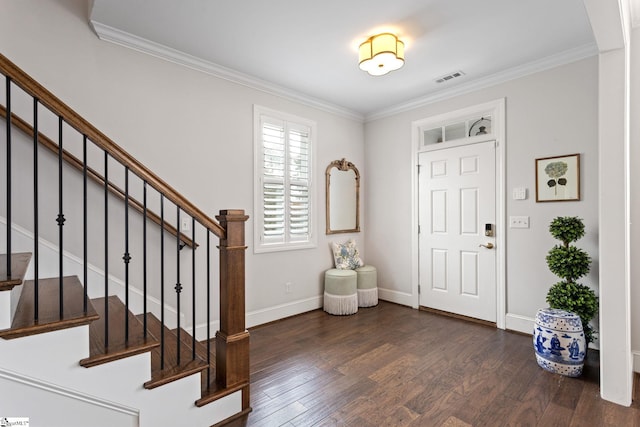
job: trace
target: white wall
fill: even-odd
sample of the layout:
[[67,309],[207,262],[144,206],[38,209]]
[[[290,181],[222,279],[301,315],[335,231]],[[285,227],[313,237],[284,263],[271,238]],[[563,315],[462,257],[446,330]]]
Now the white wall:
[[[412,176],[416,168],[411,163],[412,155],[411,122],[501,98],[506,98],[506,161],[507,215],[530,215],[530,229],[507,229],[506,268],[507,328],[520,329],[522,324],[530,325],[537,309],[546,305],[545,299],[548,288],[559,279],[547,270],[545,258],[548,251],[556,242],[548,233],[548,224],[556,216],[577,215],[584,219],[587,235],[577,243],[593,257],[592,270],[583,282],[598,291],[598,154],[597,123],[598,65],[596,56],[419,108],[366,123],[365,130],[366,147],[365,156],[370,190],[365,208],[367,212],[367,254],[372,263],[379,268],[379,285],[385,289],[382,293],[395,297],[399,302],[411,299],[417,303],[417,295],[412,295],[411,270],[411,226]],[[535,158],[581,153],[581,202],[535,203]],[[518,201],[511,199],[512,188],[521,186],[528,188],[528,200]]]
[[[328,242],[346,239],[347,235],[328,238],[324,233],[324,169],[331,161],[345,157],[361,170],[363,194],[370,183],[364,163],[363,127],[361,122],[205,74],[125,48],[99,40],[89,27],[87,2],[79,0],[59,0],[43,2],[20,2],[1,0],[0,5],[0,52],[23,69],[212,217],[221,209],[243,209],[253,217],[253,103],[314,120],[318,123],[317,153],[314,176],[317,195],[315,201],[318,247],[314,249],[255,255],[253,251],[252,219],[247,224],[247,296],[248,326],[321,306],[322,272],[333,264]],[[364,250],[364,232],[354,236]],[[285,293],[285,282],[292,282],[292,293]]]

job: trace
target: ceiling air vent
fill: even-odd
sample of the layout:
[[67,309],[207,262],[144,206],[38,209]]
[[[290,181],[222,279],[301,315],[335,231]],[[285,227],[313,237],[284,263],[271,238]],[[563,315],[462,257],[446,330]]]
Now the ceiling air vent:
[[436,83],[442,83],[462,76],[466,74],[465,73],[461,71],[456,71],[440,77],[435,80]]

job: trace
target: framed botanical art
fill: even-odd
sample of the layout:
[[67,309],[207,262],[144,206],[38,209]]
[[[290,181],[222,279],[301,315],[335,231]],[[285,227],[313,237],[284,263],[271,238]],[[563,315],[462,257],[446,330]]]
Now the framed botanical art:
[[572,154],[569,155],[541,158],[536,159],[536,202],[542,202],[565,201],[576,201],[580,200],[580,154]]

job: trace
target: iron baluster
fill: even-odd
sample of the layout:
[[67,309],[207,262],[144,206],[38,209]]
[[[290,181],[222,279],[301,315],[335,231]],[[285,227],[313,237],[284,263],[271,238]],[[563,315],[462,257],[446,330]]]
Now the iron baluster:
[[182,290],[182,286],[180,282],[180,252],[181,248],[180,229],[180,209],[181,208],[177,207],[176,232],[176,240],[177,244],[176,253],[176,285],[175,285],[177,313],[177,327],[176,331],[177,335],[177,364],[180,365],[181,361],[180,352],[181,354],[181,342],[180,337],[181,333],[180,324],[180,295]]
[[196,268],[195,255],[196,244],[195,241],[195,219],[196,218],[192,217],[192,360],[195,360],[196,356],[196,273],[195,266]]
[[207,389],[209,389],[211,384],[211,344],[210,340],[211,336],[210,329],[210,273],[210,231],[207,227],[206,235],[207,233],[206,242],[206,257],[207,261],[206,272],[206,288],[207,326]]
[[59,187],[58,192],[59,211],[57,219],[57,222],[59,230],[59,316],[61,320],[63,317],[63,247],[63,235],[64,237],[63,228],[65,220],[63,212],[63,122],[64,124],[62,116],[59,116],[58,143],[58,183]]
[[108,348],[109,344],[109,325],[108,298],[109,294],[108,273],[109,270],[108,265],[108,249],[109,245],[108,241],[109,233],[108,210],[108,154],[105,150],[104,157],[104,237],[105,241],[104,264],[104,275],[105,273],[104,290],[105,297],[104,306],[105,328],[105,335],[104,339],[105,343],[105,348]]
[[6,182],[6,206],[7,204],[6,213],[7,218],[6,229],[6,270],[7,280],[11,279],[12,273],[11,269],[12,247],[11,238],[12,234],[11,230],[12,220],[11,214],[12,210],[11,201],[11,152],[12,120],[11,91],[11,81],[10,77],[6,77]]
[[147,183],[145,180],[143,183],[143,330],[144,338],[147,339]]
[[38,109],[38,100],[34,98],[33,116],[34,140],[34,153],[33,157],[34,169],[34,179],[33,183],[34,187],[34,320],[39,320],[39,231],[38,224],[39,226],[38,201],[38,150],[39,142]]
[[164,261],[164,196],[161,192],[160,197],[160,210],[161,222],[160,231],[161,229],[160,238],[160,251],[161,273],[161,290],[160,288],[161,296],[161,327],[160,334],[161,356],[161,370],[164,369],[164,307],[165,309],[164,300],[164,284],[165,280]]
[[[129,251],[129,168],[125,166],[125,252],[123,258],[125,265],[125,305],[126,309],[125,313],[129,313],[129,265],[131,258]],[[125,343],[128,343],[129,339],[129,316],[125,315]]]
[[83,312],[87,315],[88,307],[88,203],[87,196],[88,198],[87,179],[87,136],[83,134],[83,211],[83,282],[84,286],[83,307]]

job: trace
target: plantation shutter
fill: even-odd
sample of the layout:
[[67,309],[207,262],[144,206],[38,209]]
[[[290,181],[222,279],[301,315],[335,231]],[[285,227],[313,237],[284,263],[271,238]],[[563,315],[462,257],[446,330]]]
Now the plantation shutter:
[[305,241],[309,239],[310,205],[310,196],[309,185],[310,179],[309,154],[310,150],[309,129],[305,127],[291,126],[289,130],[288,158],[289,194],[289,209],[288,213],[289,225],[289,237],[290,241]]
[[261,120],[262,144],[262,182],[263,226],[262,235],[263,243],[269,244],[310,241],[310,173],[310,129],[305,126],[263,116]]

